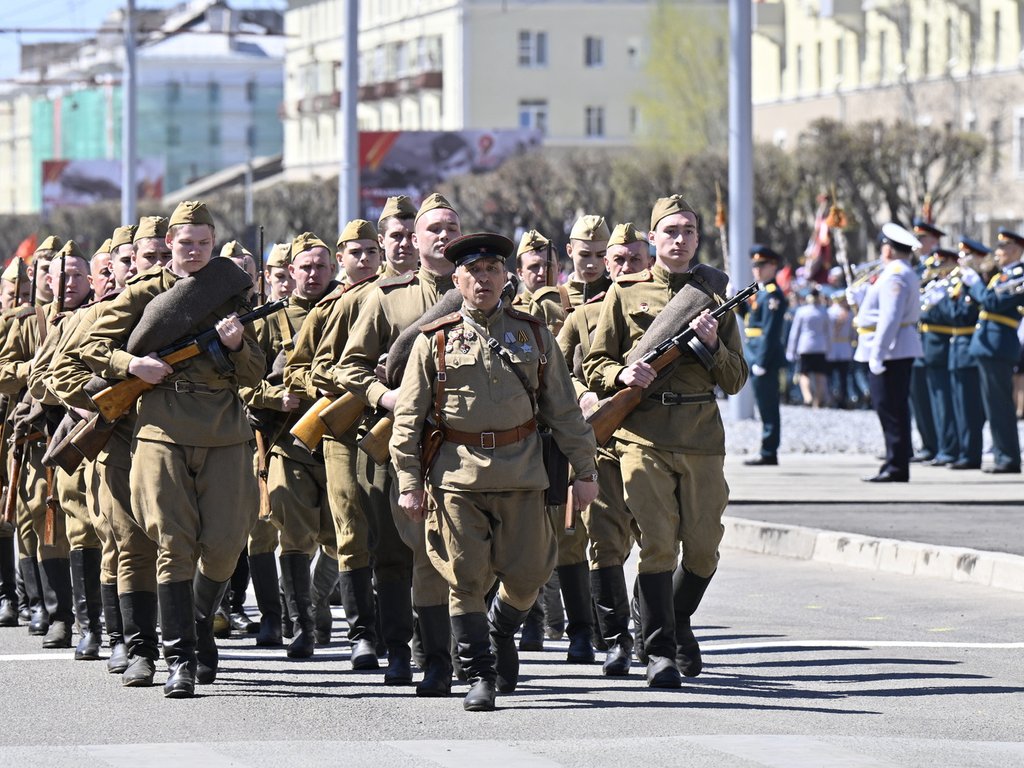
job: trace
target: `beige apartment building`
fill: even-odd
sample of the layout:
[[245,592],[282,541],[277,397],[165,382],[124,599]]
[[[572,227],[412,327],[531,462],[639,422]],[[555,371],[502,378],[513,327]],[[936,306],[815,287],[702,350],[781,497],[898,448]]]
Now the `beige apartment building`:
[[[546,145],[625,145],[633,142],[641,129],[636,96],[642,85],[645,43],[655,2],[648,0],[587,1],[579,0],[364,0],[360,1],[358,122],[361,131],[540,129]],[[285,100],[281,113],[285,123],[284,167],[287,177],[298,179],[309,174],[335,175],[338,167],[337,125],[341,86],[345,0],[290,0],[284,23],[289,41],[286,55]]]
[[754,3],[753,76],[755,138],[792,149],[801,131],[814,119],[825,117],[845,121],[902,119],[924,125],[974,130],[987,138],[991,147],[971,187],[963,190],[938,223],[957,233],[963,229],[990,242],[998,225],[1019,226],[1024,219],[1024,57],[1020,0],[785,0]]

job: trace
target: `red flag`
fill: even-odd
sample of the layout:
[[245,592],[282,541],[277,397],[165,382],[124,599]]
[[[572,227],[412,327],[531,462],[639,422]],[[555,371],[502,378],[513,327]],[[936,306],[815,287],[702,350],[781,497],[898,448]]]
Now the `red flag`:
[[38,238],[36,234],[31,234],[20,243],[15,253],[15,257],[20,258],[26,263],[29,263],[38,245]]

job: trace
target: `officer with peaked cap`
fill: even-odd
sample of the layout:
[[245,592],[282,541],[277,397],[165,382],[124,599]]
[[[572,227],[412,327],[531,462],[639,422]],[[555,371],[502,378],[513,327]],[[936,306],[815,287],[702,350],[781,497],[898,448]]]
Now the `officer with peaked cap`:
[[756,244],[750,250],[751,266],[760,289],[739,312],[744,318],[745,356],[750,368],[755,398],[763,426],[760,450],[757,457],[745,461],[745,465],[762,466],[773,466],[778,463],[777,454],[780,443],[781,425],[779,406],[779,372],[785,361],[783,331],[788,303],[784,294],[775,281],[781,258],[777,252],[764,244]]
[[[238,395],[238,386],[255,386],[263,376],[266,362],[249,327],[243,327],[236,315],[246,307],[244,296],[252,287],[244,277],[236,283],[213,267],[213,282],[200,277],[211,266],[215,237],[214,219],[204,203],[187,201],[179,204],[170,218],[166,240],[173,254],[167,268],[139,275],[109,306],[91,329],[80,354],[95,372],[114,378],[137,377],[155,386],[139,398],[130,481],[133,510],[150,537],[158,542],[157,578],[164,653],[170,673],[163,692],[170,698],[192,697],[195,685],[213,683],[220,663],[213,633],[213,614],[219,605],[255,517],[258,499],[249,443],[254,437]],[[185,277],[196,278],[195,286],[203,286],[202,296],[191,295],[198,320],[192,327],[178,328],[183,336],[215,329],[229,365],[207,353],[195,357],[178,370],[152,355],[132,355],[124,347],[141,320],[164,324],[146,315],[146,307]]]
[[963,280],[980,309],[979,321],[971,342],[970,351],[978,361],[982,398],[987,419],[992,434],[994,465],[984,471],[997,474],[1019,474],[1021,470],[1020,448],[1013,397],[1013,367],[1020,356],[1020,344],[1017,333],[1021,320],[1020,308],[1024,305],[1024,292],[1015,291],[1013,281],[1024,280],[1024,265],[1021,260],[1024,249],[1024,236],[1005,228],[1000,228],[995,253],[999,270],[985,286],[973,271],[965,270]]
[[909,478],[909,464],[912,452],[909,398],[911,368],[914,360],[922,354],[921,341],[916,328],[920,311],[920,281],[908,262],[919,242],[915,236],[897,224],[891,222],[884,225],[879,236],[883,269],[877,280],[868,289],[854,321],[860,335],[855,360],[868,363],[870,389],[873,405],[879,417],[886,445],[885,461],[876,475],[864,479],[869,482],[907,482]]
[[[456,268],[455,281],[464,301],[461,310],[422,327],[405,371],[397,404],[391,452],[398,474],[400,509],[413,520],[427,520],[426,545],[432,561],[449,584],[452,629],[471,687],[463,703],[467,711],[494,710],[495,693],[514,690],[518,680],[518,658],[513,638],[554,565],[555,543],[544,513],[543,492],[548,484],[537,426],[538,420],[548,426],[577,473],[574,489],[580,507],[589,504],[597,493],[593,434],[576,405],[567,367],[550,333],[538,319],[501,304],[501,290],[506,281],[504,262],[511,254],[513,242],[499,235],[483,233],[461,237],[449,244],[444,253]],[[424,460],[419,448],[426,425],[442,439],[435,455]],[[489,607],[484,598],[496,577],[501,586]]]

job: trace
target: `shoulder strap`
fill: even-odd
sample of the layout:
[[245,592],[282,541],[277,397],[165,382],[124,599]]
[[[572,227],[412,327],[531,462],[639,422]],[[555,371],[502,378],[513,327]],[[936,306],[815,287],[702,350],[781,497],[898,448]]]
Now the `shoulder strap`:
[[436,426],[440,427],[443,423],[442,418],[442,412],[445,395],[446,373],[446,364],[445,355],[446,337],[444,328],[441,328],[436,331],[435,336],[437,371],[434,404],[434,413]]
[[48,324],[43,307],[35,306],[35,312],[37,323],[38,337],[38,343],[41,347],[47,336],[48,330]]
[[287,315],[287,311],[282,311],[274,313],[275,320],[281,334],[283,343],[283,348],[288,351],[292,350],[294,346],[294,333]]
[[563,312],[567,314],[573,310],[567,288],[564,284],[562,284],[557,286],[559,298],[560,300]]

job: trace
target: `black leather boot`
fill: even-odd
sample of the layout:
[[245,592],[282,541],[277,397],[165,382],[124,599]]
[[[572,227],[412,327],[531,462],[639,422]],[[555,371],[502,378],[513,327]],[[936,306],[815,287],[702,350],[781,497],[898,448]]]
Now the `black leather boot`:
[[40,562],[40,575],[43,589],[42,593],[45,607],[49,617],[49,628],[42,642],[42,648],[71,648],[72,624],[74,620],[72,584],[69,559],[52,558]]
[[310,564],[308,555],[301,553],[291,553],[280,556],[285,590],[295,597],[296,615],[294,637],[287,649],[288,658],[299,659],[311,657],[314,653],[315,641],[314,633],[315,629],[312,610]]
[[648,658],[644,644],[644,635],[642,627],[642,622],[640,610],[639,579],[638,576],[634,581],[632,597],[630,601],[630,615],[634,629],[634,652],[638,661],[643,664],[647,664]]
[[425,658],[424,674],[423,678],[416,688],[417,697],[438,697],[450,695],[451,689],[452,672],[451,647],[451,628],[447,604],[416,608],[422,645]]
[[47,633],[49,625],[49,617],[42,599],[41,572],[38,561],[34,557],[19,559],[19,566],[21,573],[27,601],[30,612],[29,635],[42,636]]
[[339,582],[338,560],[321,552],[313,569],[311,591],[314,619],[314,637],[317,645],[328,645],[331,641],[333,626],[333,616],[331,608],[331,598]]
[[24,558],[20,558],[18,562],[18,567],[16,573],[17,603],[19,617],[22,621],[29,622],[32,618],[32,611],[26,589],[22,564]]
[[658,688],[679,688],[681,684],[680,672],[676,664],[676,644],[671,571],[651,574],[639,574],[638,578],[644,643],[648,656],[646,675],[648,686]]
[[544,615],[542,601],[539,596],[528,613],[523,623],[519,644],[519,651],[542,651],[544,647]]
[[99,581],[101,552],[97,549],[75,549],[70,552],[70,563],[75,612],[80,635],[74,656],[76,660],[99,660],[102,643],[102,628],[101,624],[102,600]]
[[250,556],[249,564],[252,586],[261,616],[256,641],[256,647],[278,647],[282,645],[282,624],[281,597],[278,585],[277,559],[273,551]]
[[107,661],[107,671],[113,674],[122,674],[128,666],[127,649],[124,638],[123,624],[118,593],[116,584],[101,584],[100,588],[104,619],[108,638],[108,645],[110,649],[110,655]]
[[589,664],[595,662],[595,655],[592,643],[593,637],[593,612],[588,567],[587,562],[565,566],[561,566],[557,568],[567,618],[566,633],[569,638],[569,646],[566,660],[570,663]]
[[291,591],[290,580],[286,583],[283,575],[285,563],[281,562],[281,571],[282,575],[280,580],[279,589],[281,601],[282,625],[282,635],[284,639],[292,639],[294,636],[295,628],[298,612],[294,601],[294,597]]
[[602,666],[602,674],[609,676],[623,676],[628,674],[630,669],[633,640],[629,632],[629,604],[624,573],[621,565],[590,570],[592,592],[594,596],[600,633],[608,647],[605,660]]
[[698,607],[713,576],[705,578],[697,576],[680,565],[673,574],[673,598],[675,618],[675,634],[677,646],[676,661],[681,674],[688,677],[697,677],[701,672],[703,667],[700,649],[691,627],[691,618]]
[[247,613],[244,606],[246,590],[250,581],[250,566],[247,553],[244,549],[240,554],[235,570],[230,579],[229,598],[229,620],[232,630],[246,634],[256,634],[261,626],[251,618]]
[[561,640],[565,633],[565,618],[558,572],[556,569],[540,592],[540,598],[543,605],[545,620],[545,638],[551,640]]
[[469,711],[492,711],[495,709],[496,683],[495,660],[488,637],[488,619],[483,612],[451,616],[452,631],[463,667],[466,672],[470,688],[464,699],[464,710]]
[[197,569],[193,582],[196,643],[196,683],[201,684],[210,684],[215,681],[219,664],[219,656],[214,633],[214,616],[221,605],[230,581],[215,582],[204,575]]
[[[127,665],[122,676],[122,685],[126,687],[147,687],[153,684],[155,673],[155,662],[159,655],[157,632],[157,594],[150,592],[139,591],[119,594],[120,612],[123,624],[124,640],[127,651]],[[188,588],[191,594],[191,583]]]
[[0,627],[17,627],[19,623],[15,554],[14,539],[12,535],[8,537],[0,537]]
[[530,611],[521,611],[502,601],[499,595],[495,595],[487,615],[491,648],[494,654],[496,675],[495,684],[498,692],[511,693],[517,688],[519,674],[519,659],[514,636]]
[[377,585],[379,615],[382,638],[387,650],[388,663],[384,673],[384,684],[389,685],[409,685],[412,681],[411,659],[412,617],[411,584],[405,581],[379,581]]
[[164,655],[168,668],[168,678],[164,686],[164,695],[168,698],[188,698],[194,696],[196,680],[197,661],[196,656],[196,624],[193,597],[193,580],[158,585],[160,621]]
[[376,621],[371,569],[367,567],[340,573],[340,584],[343,605],[349,627],[348,637],[351,644],[351,664],[353,670],[374,670],[379,668],[376,652]]

